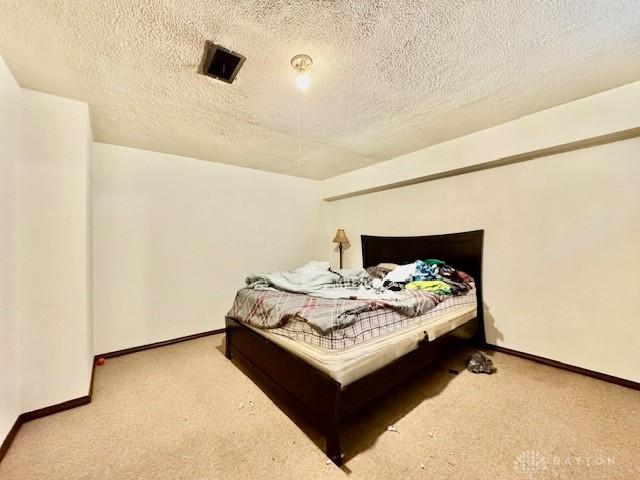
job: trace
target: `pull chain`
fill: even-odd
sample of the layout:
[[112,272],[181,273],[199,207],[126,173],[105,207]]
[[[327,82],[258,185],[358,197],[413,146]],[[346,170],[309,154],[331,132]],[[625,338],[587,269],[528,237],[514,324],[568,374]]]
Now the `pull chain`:
[[298,91],[296,102],[297,118],[297,143],[298,155],[297,162],[299,166],[301,163],[302,149],[301,130],[300,123],[301,125],[300,116],[300,109],[301,97],[302,95],[300,91]]

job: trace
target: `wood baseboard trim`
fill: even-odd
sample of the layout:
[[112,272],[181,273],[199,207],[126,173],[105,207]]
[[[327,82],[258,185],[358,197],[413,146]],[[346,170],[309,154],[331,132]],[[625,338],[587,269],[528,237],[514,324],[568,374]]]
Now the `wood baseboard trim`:
[[0,462],[4,458],[16,435],[22,424],[21,416],[18,416],[12,427],[5,438],[0,447]]
[[487,349],[511,355],[516,356],[546,365],[558,368],[580,374],[625,387],[636,390],[640,390],[640,383],[606,374],[567,364],[543,357],[491,344],[486,344]]
[[[88,404],[91,402],[91,396],[87,395],[64,402],[28,412],[20,414],[17,418],[13,426],[7,435],[0,447],[0,462],[1,462],[23,424],[31,421],[73,408]],[[91,384],[93,384],[93,376],[92,374]]]
[[44,417],[70,409],[89,404],[91,401],[91,397],[87,395],[85,396],[76,398],[64,402],[21,414],[22,423],[24,423]]
[[28,412],[20,414],[17,418],[12,427],[0,446],[0,462],[4,458],[19,430],[24,423],[67,410],[91,403],[92,399],[95,373],[96,359],[100,357],[111,358],[132,353],[182,342],[220,333],[224,333],[225,329],[223,328],[160,342],[131,348],[94,356],[93,364],[88,395]]
[[90,386],[88,395],[69,400],[61,403],[45,407],[28,412],[23,413],[18,416],[13,426],[5,438],[0,447],[0,462],[2,461],[18,432],[24,423],[57,413],[73,408],[85,405],[91,403],[95,372],[95,357],[90,380]]
[[107,358],[111,358],[156,348],[166,346],[207,336],[223,333],[226,331],[223,327],[222,329],[218,329],[204,332],[168,340],[162,341],[140,346],[105,353],[96,355],[96,358],[100,357]]

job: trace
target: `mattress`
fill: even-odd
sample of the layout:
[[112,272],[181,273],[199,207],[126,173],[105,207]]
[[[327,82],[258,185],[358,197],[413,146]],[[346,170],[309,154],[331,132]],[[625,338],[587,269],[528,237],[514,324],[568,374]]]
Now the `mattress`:
[[[477,303],[465,303],[455,307],[442,310],[436,315],[430,314],[414,318],[411,325],[351,346],[343,349],[328,349],[276,333],[271,329],[261,329],[245,324],[255,332],[299,357],[317,369],[325,373],[338,382],[344,387],[392,362],[398,358],[416,349],[419,343],[426,338],[431,341],[455,329],[476,317]],[[473,299],[477,298],[474,291]]]

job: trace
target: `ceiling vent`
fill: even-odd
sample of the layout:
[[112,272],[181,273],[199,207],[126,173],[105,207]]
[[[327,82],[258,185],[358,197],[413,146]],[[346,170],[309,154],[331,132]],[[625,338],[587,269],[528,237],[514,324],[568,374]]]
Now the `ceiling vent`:
[[205,52],[199,73],[228,83],[232,83],[245,60],[244,56],[229,50],[223,47],[208,41],[205,44]]

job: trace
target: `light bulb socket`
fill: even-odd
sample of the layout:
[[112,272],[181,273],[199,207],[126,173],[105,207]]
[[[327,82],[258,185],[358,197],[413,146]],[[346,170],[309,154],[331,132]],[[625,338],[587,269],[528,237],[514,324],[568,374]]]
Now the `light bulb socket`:
[[311,68],[313,64],[313,60],[309,55],[305,54],[299,54],[294,56],[291,60],[291,65],[298,73],[302,73],[307,71]]

